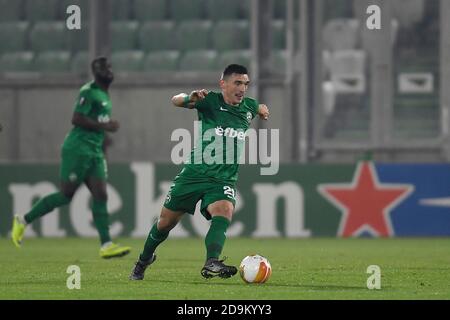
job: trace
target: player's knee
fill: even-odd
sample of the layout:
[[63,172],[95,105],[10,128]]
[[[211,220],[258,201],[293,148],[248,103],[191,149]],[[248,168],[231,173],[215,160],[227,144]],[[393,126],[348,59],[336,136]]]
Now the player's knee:
[[214,207],[213,208],[211,214],[214,216],[222,216],[230,220],[231,221],[234,209],[233,205],[230,203],[223,203]]
[[168,232],[174,228],[177,225],[178,221],[178,220],[167,218],[169,217],[160,217],[158,220],[158,222],[157,227],[159,231]]

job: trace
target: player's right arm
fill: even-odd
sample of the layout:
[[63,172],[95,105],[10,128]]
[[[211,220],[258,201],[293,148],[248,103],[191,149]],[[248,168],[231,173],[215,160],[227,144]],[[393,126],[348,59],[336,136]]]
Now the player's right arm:
[[109,122],[103,123],[98,122],[88,117],[83,114],[78,112],[74,112],[72,119],[72,125],[80,127],[89,130],[97,131],[101,131],[103,130],[111,132],[115,132],[119,129],[119,125],[118,121],[114,120],[110,120]]
[[182,107],[191,109],[194,108],[195,103],[199,101],[204,99],[209,92],[205,89],[200,89],[202,90],[196,90],[192,91],[189,95],[185,93],[181,93],[172,97],[172,102],[174,106],[178,107]]
[[89,115],[94,106],[95,97],[93,97],[90,90],[84,90],[82,89],[76,103],[75,108],[72,119],[72,124],[79,127],[83,128],[87,130],[98,131],[106,131],[113,132],[117,131],[119,127],[119,123],[115,120],[111,120],[108,122],[100,122],[92,119]]

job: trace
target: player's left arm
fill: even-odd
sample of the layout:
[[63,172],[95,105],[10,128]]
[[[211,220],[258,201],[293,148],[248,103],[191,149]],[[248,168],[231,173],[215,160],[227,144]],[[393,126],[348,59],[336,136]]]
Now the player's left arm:
[[261,118],[265,120],[268,120],[270,114],[269,111],[268,107],[264,104],[259,104],[258,109],[258,114],[260,117]]
[[182,107],[190,109],[193,109],[195,105],[197,102],[202,100],[208,95],[209,91],[205,89],[200,89],[202,90],[196,90],[192,91],[189,95],[185,93],[181,93],[177,95],[173,96],[171,100],[174,106],[178,107]]
[[104,138],[102,146],[102,150],[106,156],[107,150],[113,143],[112,139],[105,131]]

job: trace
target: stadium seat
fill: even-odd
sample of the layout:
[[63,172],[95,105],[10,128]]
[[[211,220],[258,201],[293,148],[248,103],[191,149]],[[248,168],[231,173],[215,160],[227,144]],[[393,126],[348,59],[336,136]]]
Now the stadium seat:
[[170,8],[169,13],[169,17],[174,20],[178,21],[185,20],[201,20],[206,18],[206,11],[205,9],[207,0],[171,0],[169,4]]
[[37,22],[32,29],[30,33],[30,39],[31,47],[34,51],[38,51],[67,50],[69,46],[69,33],[64,22]]
[[283,50],[273,50],[270,59],[270,64],[271,72],[277,74],[282,74],[286,72],[287,62],[287,51]]
[[286,47],[286,33],[285,22],[282,20],[273,20],[272,23],[272,48],[275,49],[285,49]]
[[184,71],[213,71],[218,70],[217,63],[217,52],[213,50],[194,50],[192,51],[188,51],[181,57],[179,66],[179,70]]
[[227,21],[221,21],[217,22],[213,29],[212,37],[213,43],[213,47],[218,51],[241,49],[250,49],[250,31],[249,22],[245,20],[235,20],[233,21],[229,20]]
[[22,0],[13,0],[15,1],[7,0],[0,0],[0,24],[1,22],[10,21],[16,21],[21,20],[21,11],[23,4]]
[[167,0],[134,0],[133,12],[136,19],[140,21],[155,20],[163,20],[167,18]]
[[324,27],[323,31],[324,49],[331,51],[344,50],[356,49],[359,44],[359,21],[356,19],[333,19],[328,22]]
[[[273,1],[273,11],[272,18],[276,20],[280,20],[278,19],[285,20],[286,18],[287,4],[287,0],[275,0],[277,1]],[[300,15],[300,1],[293,1],[294,7],[294,18],[298,20]]]
[[217,65],[219,70],[222,70],[227,66],[231,64],[240,64],[245,66],[250,69],[251,57],[251,51],[249,50],[234,50],[232,51],[226,51],[221,53],[218,58]]
[[0,56],[0,72],[14,72],[31,71],[33,67],[33,60],[34,56],[33,52],[25,51],[23,52],[16,52],[6,53]]
[[176,32],[176,40],[177,48],[182,51],[187,50],[197,50],[208,49],[210,48],[211,38],[212,22],[210,21],[188,20],[190,21],[182,21],[178,26]]
[[118,51],[133,50],[137,48],[137,40],[139,23],[136,21],[114,21],[110,23],[111,41],[111,47],[113,51]]
[[25,0],[25,17],[27,21],[51,21],[58,20],[60,15],[61,19],[65,14],[66,10],[60,11],[59,8],[59,0]]
[[130,19],[131,9],[130,2],[132,1],[116,0],[111,0],[111,12],[112,20],[118,20],[122,21],[125,20],[125,21]]
[[139,37],[139,48],[144,51],[163,50],[170,50],[175,48],[175,24],[171,21],[149,21],[151,22],[146,22],[141,26],[138,37]]
[[279,0],[277,1],[273,1],[273,13],[272,15],[273,19],[285,19],[286,17],[286,12],[287,0]]
[[70,72],[70,53],[67,51],[45,51],[47,52],[42,52],[37,55],[34,61],[34,70],[41,72],[57,72],[55,73],[64,72]]
[[148,72],[157,71],[176,71],[178,68],[178,63],[180,56],[180,52],[175,50],[169,50],[165,51],[159,51],[151,52],[145,57],[144,66],[144,70]]
[[392,2],[392,10],[393,18],[397,19],[400,25],[400,27],[404,27],[408,28],[415,23],[419,22],[423,19],[425,8],[425,0],[397,0]]
[[324,116],[328,116],[327,117],[332,115],[335,109],[336,97],[336,93],[334,89],[333,83],[330,81],[324,81],[322,84],[322,98],[323,110]]
[[89,69],[90,71],[89,59],[89,55],[87,51],[81,51],[72,56],[72,60],[70,64],[70,68],[71,72],[82,75],[90,74]]
[[366,53],[361,50],[344,50],[331,53],[330,60],[330,70],[332,74],[364,74],[366,66]]
[[0,24],[0,53],[4,52],[21,51],[26,50],[26,45],[28,26],[29,26],[28,22],[5,22]]
[[121,51],[113,52],[111,59],[112,63],[112,67],[115,72],[141,72],[142,70],[144,58],[145,55],[143,51],[137,50],[131,50],[129,51]]
[[206,4],[207,18],[213,20],[231,20],[250,19],[250,1],[234,0],[218,0],[210,1],[206,0]]
[[366,85],[365,81],[366,57],[366,53],[361,50],[343,50],[331,53],[330,60],[330,75],[336,92],[349,93],[363,93]]
[[[334,19],[345,19],[353,18],[354,14],[353,7],[355,2],[363,2],[357,0],[353,1],[345,0],[325,0],[323,3],[323,22],[327,22]],[[366,7],[367,9],[367,4]]]
[[82,25],[81,30],[72,30],[68,33],[69,37],[69,46],[71,51],[74,52],[82,51],[86,51],[88,50],[89,42],[89,26],[87,22],[86,21],[86,25]]

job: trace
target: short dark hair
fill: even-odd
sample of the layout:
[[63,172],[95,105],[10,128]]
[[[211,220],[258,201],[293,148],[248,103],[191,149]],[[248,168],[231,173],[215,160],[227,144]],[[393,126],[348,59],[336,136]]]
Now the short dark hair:
[[107,62],[108,60],[108,58],[104,56],[97,56],[91,63],[91,69],[94,74],[98,64],[101,63],[103,64]]
[[241,65],[237,64],[231,64],[227,66],[223,72],[222,76],[222,80],[223,79],[233,74],[233,73],[238,74],[248,74],[248,72],[247,68]]

